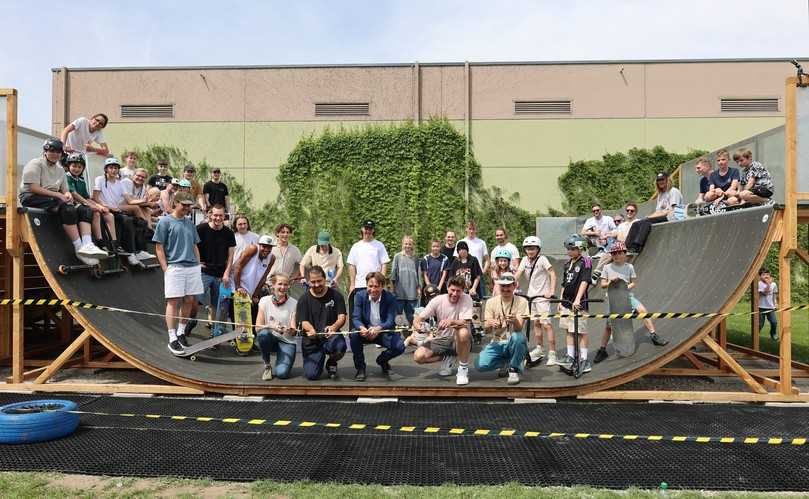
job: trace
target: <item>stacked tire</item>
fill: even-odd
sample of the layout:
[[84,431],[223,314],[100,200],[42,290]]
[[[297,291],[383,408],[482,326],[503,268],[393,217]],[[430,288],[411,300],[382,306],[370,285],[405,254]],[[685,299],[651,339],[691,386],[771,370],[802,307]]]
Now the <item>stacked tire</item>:
[[71,401],[63,400],[35,400],[4,405],[0,407],[0,444],[19,444],[49,441],[67,436],[75,432],[79,424],[79,415],[72,411],[77,411],[77,404]]

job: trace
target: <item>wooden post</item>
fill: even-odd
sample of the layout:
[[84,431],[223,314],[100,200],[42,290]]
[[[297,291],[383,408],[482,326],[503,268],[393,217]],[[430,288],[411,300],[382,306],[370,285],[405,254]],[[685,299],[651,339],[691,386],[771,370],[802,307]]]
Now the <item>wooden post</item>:
[[[90,332],[85,330],[78,338],[59,355],[47,369],[40,374],[34,382],[36,384],[40,384],[44,383],[55,373],[84,345],[89,342],[91,337]],[[22,381],[15,381],[16,384]]]
[[[726,320],[724,317],[719,324],[718,329],[718,343],[720,348],[725,351],[727,350],[727,325]],[[720,370],[727,370],[728,366],[721,356],[718,357],[719,362],[718,366]]]
[[758,309],[759,305],[758,298],[758,279],[754,279],[751,285],[751,310],[751,329],[752,349],[758,351],[760,350],[760,342],[759,329],[760,327]]
[[755,393],[764,394],[768,393],[766,389],[757,381],[743,368],[722,348],[713,339],[706,335],[703,339],[703,341],[719,358],[722,361],[747,384],[750,389]]

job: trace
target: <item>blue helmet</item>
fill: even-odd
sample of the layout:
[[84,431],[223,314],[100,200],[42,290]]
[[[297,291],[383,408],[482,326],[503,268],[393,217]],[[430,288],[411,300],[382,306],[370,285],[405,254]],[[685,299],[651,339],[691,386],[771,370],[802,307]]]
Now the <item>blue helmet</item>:
[[567,237],[564,243],[565,249],[578,249],[583,251],[587,249],[587,239],[583,236],[579,234],[572,234]]

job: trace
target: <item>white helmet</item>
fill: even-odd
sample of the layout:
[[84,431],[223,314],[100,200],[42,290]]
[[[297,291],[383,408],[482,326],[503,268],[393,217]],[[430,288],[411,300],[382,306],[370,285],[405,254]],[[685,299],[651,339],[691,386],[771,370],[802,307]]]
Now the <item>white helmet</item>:
[[539,238],[535,236],[529,236],[524,239],[522,246],[523,248],[532,246],[536,246],[537,248],[541,248],[541,242]]

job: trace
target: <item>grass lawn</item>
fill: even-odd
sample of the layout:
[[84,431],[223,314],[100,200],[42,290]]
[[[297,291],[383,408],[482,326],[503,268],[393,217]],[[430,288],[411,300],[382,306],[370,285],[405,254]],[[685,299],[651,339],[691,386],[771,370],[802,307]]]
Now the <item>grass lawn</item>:
[[[360,499],[395,498],[409,499],[478,498],[518,499],[523,498],[630,498],[658,498],[663,496],[659,490],[628,489],[624,491],[616,491],[583,487],[532,487],[516,484],[508,484],[497,486],[457,486],[452,484],[425,487],[405,486],[352,485],[304,482],[283,483],[267,481],[247,483],[168,479],[150,479],[88,476],[45,473],[8,473],[0,473],[0,496],[18,498],[50,498],[73,497],[89,498],[106,497],[124,498],[161,497],[216,498],[220,497],[305,498],[323,497]],[[664,496],[684,499],[705,497],[720,498],[768,498],[782,496],[796,497],[796,494],[721,492],[717,493],[706,493],[699,491],[669,491]]]
[[[809,363],[809,309],[792,313],[792,352],[793,360]],[[751,329],[751,321],[749,316],[734,316],[727,318],[728,342],[750,347],[752,346]],[[770,327],[768,323],[760,335],[760,347],[762,351],[775,354],[779,354],[779,343],[770,339]],[[750,303],[740,302],[735,308],[735,312],[750,312]],[[780,334],[780,323],[779,325],[779,336]]]

